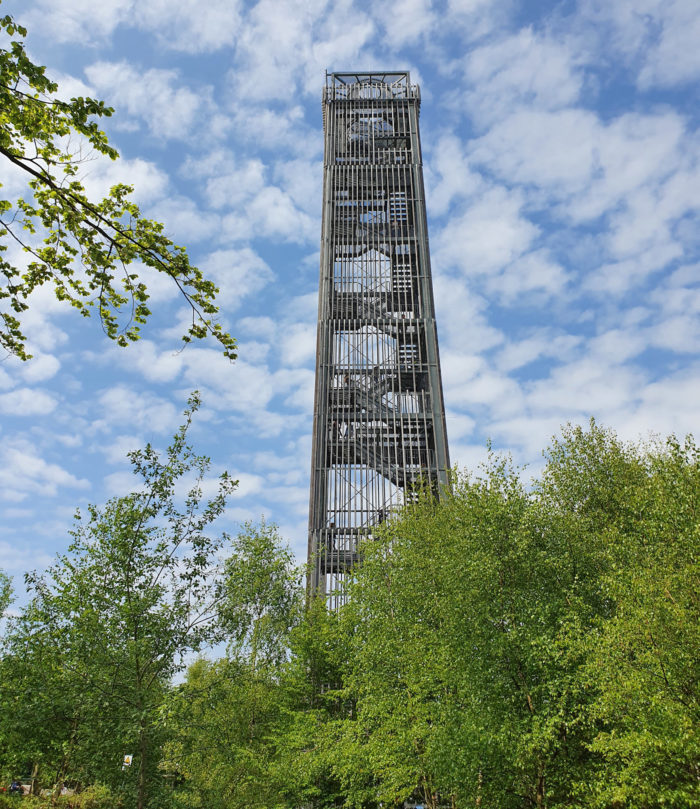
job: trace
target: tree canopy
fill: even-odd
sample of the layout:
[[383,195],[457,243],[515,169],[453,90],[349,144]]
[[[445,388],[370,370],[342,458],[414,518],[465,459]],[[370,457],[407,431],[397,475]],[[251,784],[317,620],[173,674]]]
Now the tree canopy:
[[235,340],[215,321],[217,288],[189,260],[186,250],[165,235],[163,225],[145,217],[130,197],[134,188],[125,184],[114,185],[103,200],[89,200],[81,180],[81,169],[91,153],[116,161],[118,154],[96,122],[114,111],[97,99],[78,97],[65,101],[58,97],[58,85],[47,77],[45,68],[31,62],[22,41],[28,32],[9,16],[0,17],[0,33],[10,39],[7,47],[0,48],[0,155],[28,178],[28,193],[17,200],[0,199],[0,347],[23,360],[30,359],[21,316],[31,305],[31,294],[41,285],[52,284],[57,298],[87,317],[96,311],[106,335],[122,346],[139,338],[141,328],[150,315],[148,285],[137,269],[138,263],[170,277],[191,308],[192,322],[182,338],[185,343],[210,335],[220,342],[226,357],[235,358]]
[[700,703],[699,562],[700,452],[692,440],[629,446],[595,424],[588,430],[569,428],[550,447],[543,475],[530,490],[506,460],[494,457],[480,476],[459,476],[450,495],[439,503],[427,498],[385,527],[380,538],[367,542],[343,617],[350,642],[343,673],[344,695],[356,705],[351,715],[335,719],[333,732],[320,740],[354,805],[369,805],[373,795],[386,803],[415,796],[427,806],[542,807],[692,807],[700,800],[698,729]]
[[[202,486],[209,469],[209,459],[195,454],[187,441],[187,432],[200,402],[194,394],[185,413],[185,420],[164,455],[150,445],[129,455],[140,485],[135,491],[109,500],[103,507],[90,506],[86,519],[77,513],[70,547],[46,573],[26,575],[31,601],[10,627],[5,642],[5,654],[0,661],[5,722],[0,724],[0,746],[5,742],[5,757],[14,759],[17,766],[27,760],[52,770],[44,775],[59,783],[68,778],[88,782],[96,779],[135,797],[136,809],[145,808],[162,776],[159,770],[164,731],[158,714],[173,675],[183,668],[185,657],[220,638],[218,612],[223,593],[216,569],[226,535],[211,536],[207,529],[221,514],[236,483],[225,473],[220,476],[216,495],[203,501]],[[116,765],[124,754],[134,754],[134,767],[125,778]]]
[[[700,606],[699,601],[700,451],[692,439],[629,445],[593,423],[589,429],[567,427],[547,451],[544,472],[530,486],[506,458],[493,456],[479,474],[459,474],[447,495],[437,502],[428,492],[364,542],[362,563],[354,570],[346,606],[331,612],[319,597],[303,608],[299,574],[274,525],[247,525],[225,545],[227,557],[205,580],[203,560],[215,546],[196,543],[192,564],[162,565],[183,518],[166,492],[190,462],[180,448],[163,464],[148,450],[131,456],[138,470],[162,492],[153,502],[170,529],[143,528],[144,499],[116,498],[78,528],[72,548],[35,586],[36,598],[10,623],[0,664],[0,761],[42,773],[48,783],[67,778],[82,786],[107,784],[114,807],[120,794],[129,808],[350,807],[373,809],[404,804],[456,809],[694,809],[700,802]],[[199,645],[180,620],[200,596],[184,600],[184,587],[213,587],[218,603],[205,635],[227,639],[217,659],[196,659],[181,683],[171,681],[180,651]],[[133,744],[137,771],[145,770],[149,790],[125,789],[137,773],[120,773],[117,765],[125,743]],[[161,592],[161,566],[177,586]]]

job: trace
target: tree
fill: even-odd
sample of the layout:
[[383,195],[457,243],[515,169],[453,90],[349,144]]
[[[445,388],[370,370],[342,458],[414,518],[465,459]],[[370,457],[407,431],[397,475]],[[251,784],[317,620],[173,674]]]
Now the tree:
[[278,666],[287,659],[289,648],[289,632],[299,621],[302,606],[301,571],[294,563],[292,551],[284,545],[275,525],[269,525],[263,520],[259,527],[247,522],[233,542],[231,552],[224,565],[222,585],[224,593],[219,610],[222,629],[228,640],[230,654],[246,659],[253,669],[263,666]]
[[292,565],[289,550],[282,545],[274,525],[246,526],[233,543],[233,552],[224,567],[225,596],[221,613],[224,629],[229,641],[227,657],[216,661],[199,660],[189,668],[186,681],[172,692],[167,716],[172,740],[167,745],[166,763],[180,782],[174,795],[177,806],[229,809],[240,806],[294,809],[299,806],[338,807],[345,800],[325,738],[332,719],[347,715],[347,705],[338,689],[340,664],[347,651],[347,639],[337,614],[326,610],[325,604],[318,598],[302,609],[303,593],[298,569]]
[[[112,115],[113,110],[100,101],[79,97],[66,102],[56,97],[58,86],[45,75],[45,69],[29,60],[22,39],[16,38],[0,51],[0,154],[15,167],[28,175],[30,195],[14,202],[0,198],[0,240],[1,310],[0,346],[23,360],[30,358],[20,316],[29,308],[32,291],[45,284],[53,284],[56,297],[77,309],[85,317],[96,309],[106,335],[122,346],[137,339],[150,314],[148,286],[133,266],[136,261],[170,277],[191,308],[192,322],[182,339],[185,343],[211,334],[222,345],[226,357],[235,358],[235,340],[212,319],[217,313],[215,285],[190,263],[186,251],[167,238],[160,223],[147,219],[129,197],[133,189],[126,184],[115,185],[101,202],[88,199],[80,179],[80,170],[89,152],[115,160],[118,155],[94,120]],[[7,16],[0,18],[0,29],[9,37],[26,37],[26,30]],[[26,268],[6,259],[9,240],[30,257]]]
[[700,741],[697,733],[700,720],[700,542],[700,451],[690,436],[682,443],[674,439],[645,448],[639,453],[645,472],[642,482],[621,492],[627,502],[627,519],[618,519],[607,527],[606,535],[610,564],[601,586],[613,608],[607,620],[596,620],[588,632],[577,638],[577,644],[586,654],[581,678],[595,694],[590,713],[597,731],[590,746],[598,757],[584,790],[593,807],[623,806],[687,808],[700,803]]
[[700,453],[692,441],[635,446],[592,424],[589,430],[568,427],[548,451],[544,475],[528,490],[507,462],[494,457],[481,477],[458,477],[451,494],[438,503],[428,496],[408,509],[367,544],[340,621],[347,623],[343,694],[353,710],[329,720],[323,750],[350,803],[358,807],[399,801],[418,793],[425,804],[510,809],[581,806],[691,809],[699,800],[697,725],[700,717],[698,514],[700,510]]
[[186,681],[174,690],[169,701],[168,719],[171,739],[167,746],[166,765],[186,781],[179,792],[194,799],[196,804],[213,809],[226,809],[237,806],[264,807],[285,805],[285,795],[290,792],[288,774],[278,765],[287,725],[295,707],[286,669],[290,651],[290,634],[302,618],[303,594],[300,569],[294,565],[290,549],[284,546],[275,526],[263,522],[259,527],[248,523],[232,542],[231,552],[223,567],[220,619],[228,644],[228,656],[215,662],[199,659],[188,669]]
[[[10,634],[3,670],[9,679],[23,674],[28,661],[35,664],[33,678],[46,686],[48,692],[31,698],[29,708],[44,701],[42,714],[34,718],[23,706],[25,740],[46,732],[45,718],[50,718],[52,728],[62,727],[57,736],[62,758],[53,761],[60,781],[69,776],[85,783],[102,782],[133,795],[137,809],[142,809],[155,799],[154,788],[163,778],[158,768],[164,732],[159,712],[173,675],[184,666],[183,657],[218,638],[217,611],[221,591],[216,573],[217,555],[226,537],[210,537],[205,531],[223,511],[227,496],[236,485],[225,472],[220,478],[218,494],[207,502],[202,500],[202,483],[209,469],[209,458],[195,455],[185,439],[200,399],[193,393],[182,425],[163,458],[151,445],[130,454],[131,463],[141,482],[141,489],[111,500],[103,507],[90,506],[86,520],[78,513],[71,546],[45,574],[26,577],[33,600]],[[118,769],[123,754],[134,754],[134,768],[123,773]],[[195,478],[184,499],[178,495],[178,482]]]

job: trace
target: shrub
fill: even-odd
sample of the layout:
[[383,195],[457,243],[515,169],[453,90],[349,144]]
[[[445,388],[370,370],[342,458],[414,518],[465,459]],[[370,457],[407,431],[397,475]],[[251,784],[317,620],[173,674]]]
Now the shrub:
[[26,796],[22,797],[9,795],[0,793],[0,809],[118,809],[122,806],[121,799],[105,786],[99,785],[94,785],[77,794],[60,796],[54,801],[49,797]]

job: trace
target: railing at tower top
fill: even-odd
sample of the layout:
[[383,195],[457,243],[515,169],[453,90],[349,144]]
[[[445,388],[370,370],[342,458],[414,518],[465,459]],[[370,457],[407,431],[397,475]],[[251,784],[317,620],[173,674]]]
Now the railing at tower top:
[[406,72],[380,72],[373,71],[369,72],[332,73],[327,74],[323,97],[324,102],[352,100],[356,99],[363,100],[405,98],[420,99],[420,91],[418,86],[410,83],[410,74]]
[[362,85],[324,88],[323,98],[324,102],[387,99],[385,100],[414,99],[420,102],[420,91],[417,85],[399,87],[379,84],[364,84]]

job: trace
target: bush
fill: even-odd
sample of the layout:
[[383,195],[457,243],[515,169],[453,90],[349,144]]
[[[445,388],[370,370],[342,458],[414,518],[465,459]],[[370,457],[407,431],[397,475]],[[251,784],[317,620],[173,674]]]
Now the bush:
[[9,795],[0,793],[0,809],[56,809],[118,809],[122,806],[121,799],[104,786],[100,785],[94,785],[75,795],[60,796],[53,802],[51,797],[26,796],[22,797]]
[[0,809],[40,809],[43,805],[40,799],[32,796],[23,797],[16,795],[11,795],[4,793],[0,793]]

